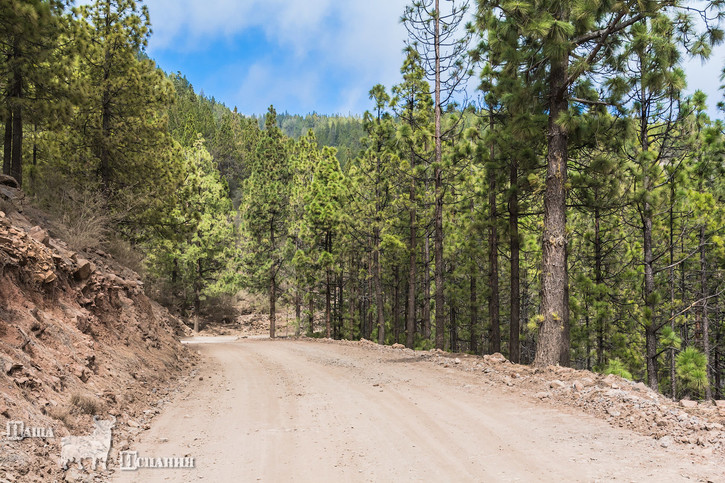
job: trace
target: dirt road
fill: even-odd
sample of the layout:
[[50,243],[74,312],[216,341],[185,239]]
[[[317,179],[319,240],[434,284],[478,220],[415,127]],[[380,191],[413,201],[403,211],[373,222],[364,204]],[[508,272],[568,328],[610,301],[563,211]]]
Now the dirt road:
[[154,421],[152,426],[132,447],[141,457],[189,456],[195,458],[195,469],[140,468],[136,471],[116,471],[116,481],[212,481],[216,483],[256,481],[335,481],[486,481],[725,481],[725,470],[714,457],[704,458],[678,447],[662,448],[652,439],[609,426],[606,422],[573,411],[563,412],[536,401],[530,395],[518,394],[481,383],[486,374],[472,374],[426,363],[424,357],[407,351],[380,350],[374,346],[286,340],[245,340],[197,345],[204,361],[199,376]]

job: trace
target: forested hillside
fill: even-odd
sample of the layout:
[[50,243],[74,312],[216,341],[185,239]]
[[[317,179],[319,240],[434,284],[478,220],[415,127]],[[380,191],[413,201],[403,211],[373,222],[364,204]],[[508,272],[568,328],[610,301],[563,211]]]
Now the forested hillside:
[[[480,354],[501,352],[513,362],[572,366],[634,378],[672,397],[722,398],[725,361],[724,124],[706,113],[718,101],[698,92],[688,97],[681,63],[687,55],[706,57],[724,35],[717,25],[721,2],[642,1],[638,2],[574,1],[458,2],[416,1],[402,15],[412,38],[401,53],[400,79],[394,86],[371,85],[369,110],[359,117],[287,114],[245,115],[197,92],[182,73],[166,74],[145,54],[151,25],[146,8],[130,0],[100,0],[76,8],[61,0],[8,1],[0,3],[0,35],[4,173],[14,177],[34,202],[52,212],[69,227],[63,237],[78,249],[97,244],[145,270],[150,293],[192,319],[241,290],[263,294],[269,302],[270,336],[274,336],[277,303],[294,306],[298,333]],[[315,314],[324,314],[322,334],[316,333]]]

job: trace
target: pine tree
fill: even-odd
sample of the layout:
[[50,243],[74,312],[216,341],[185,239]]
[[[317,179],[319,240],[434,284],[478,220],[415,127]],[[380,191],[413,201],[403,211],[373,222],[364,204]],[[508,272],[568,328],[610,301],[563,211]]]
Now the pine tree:
[[322,282],[325,288],[325,329],[328,339],[332,336],[331,318],[332,314],[332,305],[333,278],[338,268],[339,251],[337,244],[344,218],[343,204],[345,200],[347,191],[346,184],[333,148],[326,147],[316,157],[311,184],[306,186],[304,197],[304,208],[302,238],[306,240],[307,252],[304,260],[308,261],[317,273],[312,278]]
[[[534,66],[526,73],[533,78],[545,79],[544,93],[549,122],[548,135],[546,190],[544,196],[544,211],[542,277],[542,322],[539,329],[536,363],[542,365],[569,362],[569,324],[566,219],[568,143],[569,131],[565,119],[571,101],[590,103],[592,99],[576,99],[572,89],[576,84],[604,66],[613,67],[611,60],[629,27],[671,9],[676,12],[685,3],[668,1],[628,2],[583,2],[577,1],[535,2],[529,1],[505,2],[479,0],[479,11],[483,16],[495,12],[494,18],[502,18],[501,29],[513,27],[529,48],[530,57],[524,65]],[[710,39],[718,40],[723,36],[717,30],[709,29]],[[698,38],[702,45],[707,45],[705,36]]]
[[403,178],[408,184],[407,201],[404,205],[408,213],[408,228],[409,232],[408,245],[408,286],[406,314],[406,346],[413,349],[416,329],[416,314],[417,262],[419,253],[418,224],[419,187],[422,170],[430,159],[430,153],[425,147],[430,145],[432,102],[429,85],[425,80],[425,75],[421,63],[420,54],[409,46],[406,50],[406,58],[401,69],[404,82],[393,87],[395,97],[391,103],[400,119],[397,136],[402,142],[399,157],[407,162],[402,169]]
[[245,284],[251,289],[257,291],[268,291],[269,301],[270,337],[275,338],[276,314],[276,304],[280,282],[279,276],[289,258],[288,248],[286,243],[289,227],[289,210],[291,170],[288,149],[288,142],[278,127],[275,110],[271,105],[265,119],[265,129],[257,145],[256,154],[249,167],[250,173],[242,188],[243,196],[241,208],[245,258]]
[[182,181],[175,192],[175,205],[165,224],[173,229],[148,245],[152,248],[149,262],[155,274],[176,281],[174,289],[180,289],[184,296],[184,303],[190,302],[193,309],[195,328],[202,310],[202,302],[207,297],[235,291],[235,286],[229,282],[230,276],[227,271],[234,257],[234,241],[233,210],[227,187],[213,163],[213,159],[205,148],[203,139],[199,138],[192,147],[182,148]]
[[469,42],[468,34],[458,39],[455,38],[468,10],[468,1],[447,0],[450,6],[443,14],[440,0],[416,0],[407,7],[402,19],[411,39],[410,46],[419,51],[426,74],[433,83],[434,105],[434,144],[433,179],[435,198],[434,230],[435,282],[435,317],[436,333],[435,340],[436,348],[443,349],[445,340],[444,275],[445,270],[444,263],[443,203],[444,195],[443,140],[454,131],[444,131],[442,124],[442,112],[467,77],[468,72],[465,53]]
[[30,1],[13,0],[0,3],[0,55],[3,59],[1,84],[4,85],[4,98],[2,103],[3,119],[5,123],[4,142],[3,173],[14,177],[21,186],[23,182],[23,155],[24,125],[29,121],[36,123],[42,122],[44,110],[41,104],[50,102],[49,95],[60,95],[57,84],[66,72],[65,66],[59,59],[60,43],[68,22],[62,17],[67,2],[59,0],[45,1],[36,0]]
[[64,160],[60,166],[54,164],[55,176],[59,171],[72,177],[83,177],[86,185],[96,184],[103,192],[113,210],[129,228],[128,236],[140,224],[151,224],[159,203],[172,195],[164,191],[173,185],[172,177],[176,168],[172,156],[172,142],[168,133],[166,110],[172,101],[173,87],[164,74],[144,53],[150,32],[150,24],[146,7],[138,8],[134,0],[99,0],[92,4],[77,8],[76,35],[81,46],[75,80],[82,95],[62,143]]

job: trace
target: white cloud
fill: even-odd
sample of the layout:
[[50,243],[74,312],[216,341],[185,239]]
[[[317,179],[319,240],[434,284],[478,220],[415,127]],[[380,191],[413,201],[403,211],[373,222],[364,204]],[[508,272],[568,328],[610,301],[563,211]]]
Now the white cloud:
[[[358,112],[368,106],[367,92],[374,84],[381,83],[389,88],[400,79],[399,69],[403,59],[402,50],[406,32],[399,19],[405,7],[412,0],[147,0],[154,31],[150,44],[150,55],[161,52],[202,56],[211,45],[222,40],[233,41],[234,37],[253,31],[264,36],[264,41],[275,46],[284,58],[255,59],[252,66],[240,65],[231,58],[228,65],[220,65],[209,77],[233,70],[240,87],[222,89],[236,96],[225,101],[238,104],[240,108],[251,100],[240,98],[254,91],[257,98],[266,97],[265,104],[272,102],[284,109],[284,101],[293,99],[310,110],[322,108],[314,102],[335,100],[321,103],[328,109]],[[688,79],[688,94],[700,88],[709,95],[709,104],[713,107],[722,95],[719,91],[721,70],[725,62],[725,47],[716,48],[711,59],[704,65],[697,59],[684,61]],[[325,92],[322,87],[326,76],[344,80],[339,92]],[[242,88],[257,89],[244,92]]]
[[286,106],[293,105],[303,106],[304,112],[310,112],[314,110],[317,102],[320,82],[319,74],[314,71],[280,72],[280,67],[268,62],[260,62],[246,67],[246,72],[232,94],[237,101],[237,105],[241,112],[254,113],[264,113],[270,105],[274,105],[278,110],[285,110]]
[[[272,59],[255,59],[255,65],[245,67],[249,72],[242,72],[237,64],[237,78],[243,77],[241,86],[245,88],[259,88],[258,94],[267,96],[270,91],[280,95],[274,102],[282,106],[283,99],[295,98],[307,105],[314,93],[310,91],[303,93],[283,92],[282,85],[294,90],[301,89],[298,84],[284,79],[290,76],[303,79],[302,88],[309,89],[321,83],[314,77],[328,76],[344,79],[350,84],[344,93],[334,93],[337,98],[335,105],[341,112],[356,111],[366,104],[367,90],[377,83],[382,83],[389,87],[399,79],[399,69],[403,59],[401,52],[406,33],[399,21],[408,0],[147,0],[154,32],[151,39],[149,51],[152,56],[160,52],[194,55],[202,55],[213,43],[247,33],[252,29],[265,36],[265,41],[277,47],[285,56],[274,60],[278,63],[285,63],[283,72],[281,66],[275,66]],[[333,93],[319,92],[317,96],[332,95]],[[235,99],[238,104],[242,108],[243,101]]]
[[721,117],[721,113],[717,110],[716,106],[719,101],[723,100],[723,94],[720,90],[720,87],[723,83],[720,79],[722,73],[725,66],[725,46],[723,45],[714,48],[712,54],[708,60],[704,62],[698,58],[686,59],[683,63],[683,67],[687,75],[687,86],[686,93],[690,94],[697,90],[700,90],[707,94],[708,112],[711,118],[716,118]]

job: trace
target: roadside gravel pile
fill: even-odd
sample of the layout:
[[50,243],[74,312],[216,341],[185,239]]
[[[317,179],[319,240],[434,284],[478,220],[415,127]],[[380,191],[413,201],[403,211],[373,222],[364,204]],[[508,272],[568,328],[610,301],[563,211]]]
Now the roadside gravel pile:
[[556,366],[541,368],[514,364],[498,353],[481,357],[467,354],[454,354],[434,349],[430,351],[413,351],[400,344],[389,346],[380,346],[370,341],[329,341],[341,344],[352,344],[391,354],[400,353],[422,362],[448,368],[479,374],[483,383],[494,386],[529,397],[540,403],[563,409],[575,408],[605,420],[613,426],[627,428],[640,434],[654,438],[663,447],[678,444],[701,447],[706,452],[725,453],[725,401],[673,401],[648,388],[644,383],[630,381],[614,375],[606,376],[588,371]]

